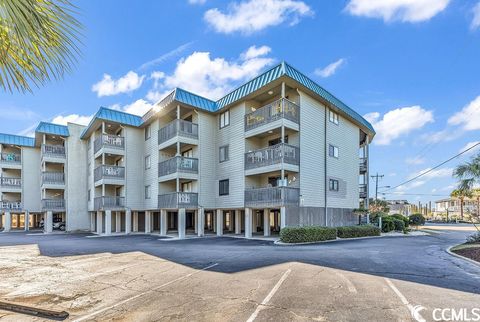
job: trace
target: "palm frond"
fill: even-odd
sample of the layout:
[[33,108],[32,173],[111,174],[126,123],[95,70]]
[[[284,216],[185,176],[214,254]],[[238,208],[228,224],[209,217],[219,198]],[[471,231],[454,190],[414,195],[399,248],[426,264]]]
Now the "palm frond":
[[38,87],[53,79],[62,79],[66,73],[71,72],[80,54],[81,34],[82,26],[78,20],[74,17],[76,13],[76,7],[67,0],[0,0],[0,87],[11,92],[15,90],[22,92],[32,91],[32,86]]

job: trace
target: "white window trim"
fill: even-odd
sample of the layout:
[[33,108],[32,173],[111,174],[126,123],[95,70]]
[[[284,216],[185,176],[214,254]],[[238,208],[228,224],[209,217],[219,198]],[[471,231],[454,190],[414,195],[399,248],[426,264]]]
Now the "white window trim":
[[[339,156],[339,150],[338,146],[332,145],[334,144],[329,144],[328,151],[328,155],[331,157],[337,158],[338,160]],[[330,155],[330,147],[333,147],[333,155]]]
[[337,113],[334,111],[330,109],[329,112],[329,121],[334,124],[339,125],[339,117],[338,113]]
[[148,186],[145,186],[144,192],[145,194],[145,199],[151,199],[151,185],[146,185]]
[[[229,145],[224,145],[219,147],[219,162],[222,163],[228,161],[229,161]],[[222,160],[221,155],[222,148],[224,151],[224,160]]]
[[230,112],[231,111],[227,110],[225,111],[219,115],[219,128],[221,129],[226,127],[230,125]]
[[[147,155],[146,157],[145,155],[144,162],[144,169],[147,170],[151,168],[151,155]],[[148,160],[148,166],[147,163],[147,158]]]
[[[329,191],[339,192],[337,191],[339,191],[339,187],[340,183],[338,179],[329,179]],[[335,188],[335,184],[336,182],[336,186]]]

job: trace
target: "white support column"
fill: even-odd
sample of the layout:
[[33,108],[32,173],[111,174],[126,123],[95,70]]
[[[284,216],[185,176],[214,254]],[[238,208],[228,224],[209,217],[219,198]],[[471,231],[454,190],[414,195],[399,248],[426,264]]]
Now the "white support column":
[[252,218],[252,209],[250,208],[245,208],[245,237],[247,238],[251,238],[252,236],[252,227],[253,223]]
[[111,235],[112,230],[111,211],[112,210],[106,210],[105,213],[105,235]]
[[286,227],[286,209],[285,207],[281,207],[280,210],[280,228],[282,228]]
[[52,233],[53,229],[53,212],[51,211],[47,211],[46,214],[46,219],[44,222],[44,232],[47,233]]
[[228,230],[229,232],[233,232],[234,230],[234,214],[235,212],[230,210],[228,213],[229,219],[229,223]]
[[102,213],[101,211],[97,211],[96,216],[96,231],[98,235],[102,234]]
[[165,209],[161,209],[160,214],[160,235],[164,236],[167,235],[167,212]]
[[264,232],[264,236],[270,236],[270,213],[269,209],[264,209],[264,226],[263,224]]
[[116,233],[120,233],[121,231],[121,216],[120,212],[116,211],[118,212],[115,212],[115,227],[116,227],[115,231]]
[[7,211],[4,215],[5,217],[5,221],[4,232],[9,232],[11,229],[11,212]]
[[180,208],[182,209],[178,209],[178,238],[182,239],[185,238],[185,233],[186,213],[186,209],[184,208]]
[[92,212],[90,214],[91,219],[90,217],[90,230],[91,232],[95,232],[95,214],[96,213]]
[[132,224],[133,228],[133,232],[138,232],[138,213],[139,212],[135,211],[133,213],[133,222]]
[[199,237],[203,237],[204,236],[205,218],[204,208],[199,208],[197,211],[197,233]]
[[217,209],[216,212],[216,232],[217,236],[222,236],[223,234],[223,210]]
[[145,232],[146,234],[150,234],[151,232],[151,213],[150,211],[146,211],[145,214]]
[[25,231],[29,231],[30,220],[30,216],[29,211],[25,211],[24,216],[24,227]]
[[213,228],[213,232],[215,233],[217,232],[216,219],[216,214],[214,211],[212,214],[211,212],[211,217]]
[[235,210],[235,234],[241,234],[241,211],[239,210]]
[[132,219],[132,214],[130,209],[127,209],[125,213],[125,234],[127,234],[131,233]]

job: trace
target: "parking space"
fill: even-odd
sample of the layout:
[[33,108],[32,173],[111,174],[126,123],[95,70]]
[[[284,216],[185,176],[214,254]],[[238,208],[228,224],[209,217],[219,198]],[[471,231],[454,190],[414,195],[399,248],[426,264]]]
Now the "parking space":
[[[443,250],[450,244],[465,237],[461,233],[404,238],[386,238],[292,247],[275,246],[271,241],[258,241],[225,237],[182,240],[163,242],[155,236],[140,235],[125,237],[89,238],[85,235],[29,235],[18,233],[0,234],[0,295],[2,299],[49,309],[66,310],[73,321],[112,320],[137,321],[199,320],[210,321],[268,321],[315,320],[319,321],[410,320],[410,308],[402,299],[407,299],[409,305],[421,305],[430,310],[440,305],[473,307],[480,302],[480,269],[449,255]],[[0,310],[1,321],[18,321],[20,315]],[[38,320],[33,317],[20,316],[22,320]]]

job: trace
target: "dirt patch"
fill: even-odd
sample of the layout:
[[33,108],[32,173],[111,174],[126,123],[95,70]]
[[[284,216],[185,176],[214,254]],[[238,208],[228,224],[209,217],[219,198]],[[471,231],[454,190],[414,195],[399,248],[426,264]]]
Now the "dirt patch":
[[480,263],[480,244],[476,245],[468,245],[471,247],[467,247],[453,250],[452,251],[457,254],[471,259],[476,261]]

